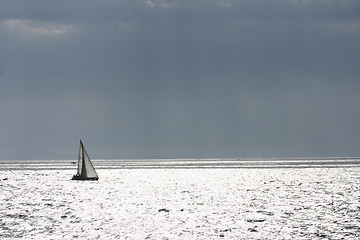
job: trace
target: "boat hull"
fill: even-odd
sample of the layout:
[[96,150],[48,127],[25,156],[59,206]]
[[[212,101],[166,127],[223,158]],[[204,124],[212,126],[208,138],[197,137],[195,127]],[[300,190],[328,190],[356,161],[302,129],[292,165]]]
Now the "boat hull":
[[89,178],[87,177],[74,175],[72,178],[72,180],[84,180],[97,181],[98,179],[98,177]]

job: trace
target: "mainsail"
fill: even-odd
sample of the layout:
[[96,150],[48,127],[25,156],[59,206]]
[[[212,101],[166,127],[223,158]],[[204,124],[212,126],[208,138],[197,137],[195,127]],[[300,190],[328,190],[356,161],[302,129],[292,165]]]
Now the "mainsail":
[[80,139],[80,144],[78,160],[78,165],[77,174],[73,176],[72,180],[98,180],[98,176],[86,151],[81,140]]

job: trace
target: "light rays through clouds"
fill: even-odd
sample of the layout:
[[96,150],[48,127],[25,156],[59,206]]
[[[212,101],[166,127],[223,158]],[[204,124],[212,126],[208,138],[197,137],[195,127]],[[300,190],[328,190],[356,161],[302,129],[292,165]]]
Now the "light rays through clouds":
[[111,0],[18,1],[2,0],[0,4],[0,132],[0,159],[71,158],[81,137],[91,149],[95,149],[94,158],[211,157],[360,156],[360,93],[360,45],[360,1],[255,0],[138,0],[115,1]]

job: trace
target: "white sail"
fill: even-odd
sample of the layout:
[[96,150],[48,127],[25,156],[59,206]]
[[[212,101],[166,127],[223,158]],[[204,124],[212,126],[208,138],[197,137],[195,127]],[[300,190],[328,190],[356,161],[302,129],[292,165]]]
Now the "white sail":
[[78,167],[77,174],[72,178],[75,179],[84,180],[89,179],[93,179],[97,180],[98,179],[98,175],[97,174],[83,145],[82,141],[80,141],[79,155],[78,158]]
[[98,176],[86,151],[82,144],[83,154],[83,162],[82,171],[83,171],[81,175],[87,178],[93,178],[98,177]]

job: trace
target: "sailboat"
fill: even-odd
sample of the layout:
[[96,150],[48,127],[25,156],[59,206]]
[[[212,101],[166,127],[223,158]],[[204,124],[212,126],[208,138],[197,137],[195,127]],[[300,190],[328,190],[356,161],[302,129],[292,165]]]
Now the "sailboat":
[[85,149],[81,140],[80,141],[80,146],[78,160],[78,165],[77,174],[75,174],[72,178],[72,180],[98,180],[98,176],[92,163]]

